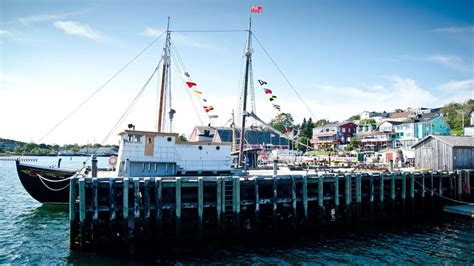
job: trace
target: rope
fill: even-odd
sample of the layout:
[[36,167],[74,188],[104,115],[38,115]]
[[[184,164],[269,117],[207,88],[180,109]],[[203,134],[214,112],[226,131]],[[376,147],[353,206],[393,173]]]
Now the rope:
[[38,177],[40,177],[39,179],[43,184],[45,187],[52,191],[56,191],[55,192],[63,190],[66,188],[71,184],[69,183],[67,183],[67,185],[59,189],[55,189],[48,186],[43,180],[43,178],[46,180],[48,180],[43,177],[38,174],[37,173]]
[[161,35],[156,38],[127,63],[107,80],[106,82],[97,89],[90,95],[84,100],[74,109],[67,115],[61,120],[50,130],[37,141],[38,144],[65,121],[69,118],[84,105],[93,97],[107,85],[133,62],[147,50],[165,34],[165,32],[164,31]]
[[297,96],[301,101],[311,115],[314,120],[316,121],[316,117],[315,116],[309,107],[300,95],[292,84],[280,68],[275,61],[263,46],[253,32],[252,31],[252,35],[263,50],[265,53],[269,58],[273,64],[277,69],[283,77],[287,83],[292,89]]
[[57,183],[67,181],[71,178],[69,177],[64,179],[58,180],[54,180],[48,179],[38,174],[37,174],[40,178],[46,181],[53,183]]
[[444,199],[457,203],[465,204],[470,205],[474,205],[474,203],[470,202],[467,202],[461,201],[446,197],[431,190],[426,187],[421,183],[419,182],[415,179],[414,181],[423,187],[423,189],[428,191]]
[[134,99],[130,104],[125,111],[106,136],[101,143],[104,143],[123,121],[127,116],[133,108],[141,96],[151,80],[158,70],[160,65],[162,61],[162,59],[161,58],[158,64],[158,65],[152,73],[144,85]]

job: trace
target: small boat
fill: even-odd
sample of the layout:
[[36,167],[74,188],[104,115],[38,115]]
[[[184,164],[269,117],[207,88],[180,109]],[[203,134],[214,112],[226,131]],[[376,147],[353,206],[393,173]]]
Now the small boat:
[[26,191],[35,199],[40,202],[44,203],[59,204],[63,204],[67,202],[69,195],[69,179],[75,174],[81,172],[81,169],[76,169],[52,168],[22,163],[18,160],[16,160],[16,166],[18,175],[21,182]]

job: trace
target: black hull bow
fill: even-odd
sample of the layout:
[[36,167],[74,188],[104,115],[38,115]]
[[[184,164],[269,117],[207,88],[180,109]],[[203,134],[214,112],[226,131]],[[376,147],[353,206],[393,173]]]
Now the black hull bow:
[[69,199],[69,185],[70,183],[69,178],[73,176],[78,170],[73,170],[57,168],[50,168],[25,164],[20,163],[17,159],[16,166],[18,175],[23,186],[26,190],[33,198],[42,203],[61,204],[67,204]]

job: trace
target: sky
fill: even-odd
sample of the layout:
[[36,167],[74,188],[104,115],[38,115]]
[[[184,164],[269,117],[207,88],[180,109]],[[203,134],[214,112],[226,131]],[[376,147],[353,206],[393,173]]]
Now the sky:
[[[392,111],[398,108],[419,107],[439,107],[450,102],[463,102],[474,97],[474,1],[316,1],[285,1],[281,0],[263,1],[204,0],[192,1],[175,0],[135,1],[50,1],[0,0],[0,137],[28,142],[56,144],[76,143],[80,144],[101,143],[154,70],[160,58],[164,44],[163,37],[156,42],[88,102],[56,128],[57,124],[166,29],[167,17],[171,17],[171,37],[188,72],[219,118],[211,122],[215,126],[224,126],[237,106],[242,74],[242,65],[251,5],[263,6],[263,13],[252,15],[253,72],[257,114],[267,122],[277,114],[257,81],[264,80],[276,96],[282,112],[290,112],[299,124],[304,118],[342,120],[364,111]],[[105,143],[118,144],[117,133],[133,122],[138,130],[155,130],[158,79],[153,79],[133,110]],[[189,135],[199,120],[179,71],[172,69],[172,104],[176,112],[173,129],[177,133]],[[235,30],[230,32],[192,32],[205,30],[218,31]],[[199,108],[199,116],[206,117]]]

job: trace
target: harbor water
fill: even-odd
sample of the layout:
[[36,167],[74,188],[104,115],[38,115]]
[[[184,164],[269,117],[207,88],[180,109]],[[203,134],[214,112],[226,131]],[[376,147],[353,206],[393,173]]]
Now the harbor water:
[[[396,263],[403,264],[412,263],[435,264],[474,264],[474,221],[466,219],[443,218],[435,220],[413,221],[409,223],[397,223],[374,226],[357,226],[353,228],[323,230],[317,234],[303,235],[272,241],[260,239],[222,244],[209,243],[198,248],[182,247],[161,252],[137,252],[133,255],[88,253],[69,250],[69,226],[67,206],[43,205],[31,198],[23,188],[17,176],[14,161],[0,161],[0,226],[0,264],[63,263],[79,264],[164,263],[170,264],[183,263],[237,263],[242,264],[263,263],[268,264],[321,263],[354,264]],[[86,157],[63,157],[61,165],[65,167],[80,167]],[[38,161],[31,164],[50,165],[57,165],[58,157],[36,157]],[[107,158],[99,158],[99,168],[107,167]]]

